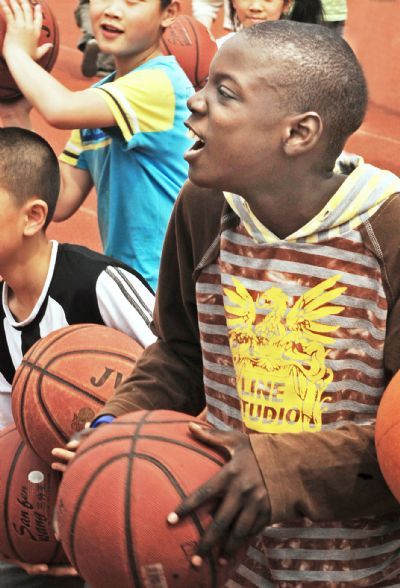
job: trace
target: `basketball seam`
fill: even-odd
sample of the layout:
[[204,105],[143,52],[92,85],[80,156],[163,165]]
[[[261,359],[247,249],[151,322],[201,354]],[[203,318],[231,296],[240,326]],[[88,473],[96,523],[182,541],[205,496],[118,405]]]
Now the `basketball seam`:
[[[209,459],[211,461],[217,465],[221,466],[225,465],[225,462],[219,460],[200,448],[177,440],[159,436],[146,435],[142,435],[138,438],[141,440],[149,440],[160,441],[182,447]],[[77,460],[83,455],[87,454],[93,449],[113,442],[126,440],[131,438],[132,434],[128,434],[120,436],[114,436],[108,439],[103,439],[100,441],[89,446],[91,447],[84,448],[75,456],[75,460]]]
[[196,86],[196,90],[198,89],[200,82],[198,78],[199,60],[199,45],[196,31],[192,23],[188,17],[186,15],[185,19],[187,23],[190,27],[192,31],[194,40],[195,40],[196,49],[195,70],[195,75],[194,75]]
[[[87,324],[80,324],[75,326],[63,327],[62,332],[56,331],[50,333],[43,348],[39,352],[37,356],[34,360],[36,364],[46,351],[53,345],[61,340],[66,336],[79,330],[84,330],[94,325],[89,323]],[[24,407],[27,385],[33,371],[34,365],[31,364],[21,393],[19,407],[19,418],[20,432],[25,439],[28,440],[24,411]],[[23,368],[34,354],[36,348],[39,347],[43,339],[41,339],[36,343],[34,344],[29,352],[24,357],[18,369],[18,376],[13,381],[12,389],[14,390],[20,376],[23,372]],[[56,332],[57,336],[53,336]]]
[[5,494],[4,501],[4,516],[5,530],[8,541],[16,557],[22,559],[22,558],[13,541],[10,534],[10,530],[8,517],[9,505],[10,488],[12,481],[14,472],[20,456],[24,447],[23,441],[21,440],[17,448],[14,456],[12,460],[7,481]]

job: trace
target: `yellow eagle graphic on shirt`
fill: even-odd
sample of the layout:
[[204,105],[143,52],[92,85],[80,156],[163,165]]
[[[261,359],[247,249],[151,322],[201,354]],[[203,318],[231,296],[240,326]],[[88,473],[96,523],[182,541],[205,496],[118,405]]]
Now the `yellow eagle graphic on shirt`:
[[333,372],[326,364],[327,349],[335,339],[329,335],[338,329],[338,325],[326,324],[320,320],[341,313],[345,307],[329,304],[347,289],[335,286],[341,276],[337,275],[325,280],[304,293],[290,307],[291,299],[281,288],[273,286],[258,294],[255,300],[237,278],[232,277],[233,287],[223,289],[226,296],[225,306],[230,343],[236,375],[237,388],[240,400],[243,421],[248,428],[255,431],[277,433],[321,430],[323,406],[322,395],[333,378]]

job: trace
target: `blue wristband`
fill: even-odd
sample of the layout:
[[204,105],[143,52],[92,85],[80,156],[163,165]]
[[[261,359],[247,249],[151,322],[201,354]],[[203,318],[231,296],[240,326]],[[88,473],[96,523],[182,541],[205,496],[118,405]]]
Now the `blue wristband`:
[[95,428],[101,424],[110,423],[115,419],[115,417],[111,415],[103,415],[97,418],[91,423],[90,428]]

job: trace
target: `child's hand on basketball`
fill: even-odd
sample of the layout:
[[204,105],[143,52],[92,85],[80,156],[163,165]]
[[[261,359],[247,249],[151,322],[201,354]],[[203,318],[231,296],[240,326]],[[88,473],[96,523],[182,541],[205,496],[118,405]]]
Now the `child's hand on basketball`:
[[80,445],[82,441],[92,433],[93,433],[95,429],[90,428],[90,423],[86,423],[84,429],[78,433],[76,433],[66,445],[65,448],[52,448],[52,455],[56,458],[60,460],[52,463],[51,465],[52,469],[59,471],[63,473],[65,472],[70,462],[74,459],[76,452]]
[[224,565],[250,537],[258,534],[270,522],[270,503],[266,487],[247,435],[237,432],[226,432],[205,428],[195,423],[190,423],[190,429],[193,435],[201,442],[225,450],[231,458],[216,475],[181,502],[176,510],[168,515],[168,523],[177,524],[181,518],[194,511],[208,501],[218,501],[219,505],[214,515],[213,521],[207,529],[199,543],[196,555],[192,556],[192,564],[197,567],[202,564],[202,559],[213,549],[216,544],[220,544],[220,564]]
[[6,59],[11,58],[15,51],[21,50],[30,55],[31,58],[37,61],[52,47],[52,43],[46,43],[40,46],[38,44],[42,26],[42,10],[39,3],[32,7],[28,0],[0,0],[0,4],[7,24],[7,29],[3,45],[3,54]]
[[19,567],[23,569],[27,574],[32,575],[48,575],[60,577],[65,576],[78,576],[78,572],[71,566],[66,565],[54,566],[49,566],[46,564],[31,564],[24,562],[18,560],[10,559],[1,554],[0,555],[0,560],[4,561],[8,564],[14,565]]

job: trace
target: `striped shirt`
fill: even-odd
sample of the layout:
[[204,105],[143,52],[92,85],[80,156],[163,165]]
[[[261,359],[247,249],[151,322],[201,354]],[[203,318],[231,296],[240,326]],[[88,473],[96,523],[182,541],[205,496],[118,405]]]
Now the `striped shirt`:
[[[202,270],[196,285],[196,293],[204,370],[204,382],[210,423],[222,430],[236,429],[253,433],[288,433],[328,431],[352,422],[363,426],[373,424],[384,387],[383,355],[388,307],[378,251],[373,253],[363,242],[360,225],[368,227],[369,219],[389,196],[400,189],[400,181],[391,174],[363,164],[353,172],[318,215],[293,235],[281,240],[260,223],[241,196],[226,194],[226,199],[241,221],[237,227],[223,231],[218,260]],[[389,516],[322,523],[301,519],[295,524],[278,524],[265,529],[249,549],[247,559],[228,583],[228,588],[323,586],[400,586],[400,519]]]

